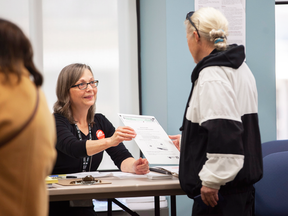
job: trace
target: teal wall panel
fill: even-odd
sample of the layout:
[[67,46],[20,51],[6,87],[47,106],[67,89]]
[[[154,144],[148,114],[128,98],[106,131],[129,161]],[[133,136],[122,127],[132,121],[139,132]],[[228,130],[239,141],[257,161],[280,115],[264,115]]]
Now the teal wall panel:
[[141,75],[142,84],[142,113],[146,115],[151,115],[155,116],[165,130],[167,129],[167,80],[167,67],[166,24],[166,8],[165,10],[166,1],[162,0],[152,1],[150,0],[140,1],[140,22],[141,30],[140,28],[141,36],[141,69],[142,77]]
[[[191,73],[195,65],[187,46],[184,22],[187,12],[194,10],[194,0],[181,0],[177,1],[173,0],[140,0],[140,18],[141,44],[142,114],[155,116],[168,134],[175,134],[180,133],[179,128],[182,122],[185,107],[191,86]],[[269,0],[265,1],[259,0],[248,0],[246,3],[246,60],[256,79],[258,92],[259,116],[260,129],[262,142],[276,139],[276,98],[275,73],[275,1]],[[191,216],[191,213],[193,201],[185,196],[177,196],[177,215],[186,216]]]
[[276,98],[275,63],[275,0],[269,0],[265,1],[259,0],[247,1],[246,11],[247,15],[246,20],[246,53],[247,63],[254,75],[256,80],[258,92],[258,99],[259,119],[262,143],[263,142],[277,139],[276,114]]

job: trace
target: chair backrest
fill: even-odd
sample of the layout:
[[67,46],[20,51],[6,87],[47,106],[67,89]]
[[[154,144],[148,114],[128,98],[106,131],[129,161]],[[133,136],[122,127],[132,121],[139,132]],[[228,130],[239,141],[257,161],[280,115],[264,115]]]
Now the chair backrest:
[[287,199],[288,191],[288,151],[284,151],[282,152],[270,153],[263,158],[263,165],[264,171],[263,177],[260,181],[255,184],[255,210],[256,216],[288,216],[288,203]]
[[280,152],[284,151],[288,151],[288,140],[276,140],[274,141],[266,142],[262,144],[262,156],[263,158],[268,155],[272,153]]

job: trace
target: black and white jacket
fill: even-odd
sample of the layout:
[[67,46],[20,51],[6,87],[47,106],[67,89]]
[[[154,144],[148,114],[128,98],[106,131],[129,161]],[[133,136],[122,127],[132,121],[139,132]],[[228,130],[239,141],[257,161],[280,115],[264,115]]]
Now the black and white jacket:
[[199,194],[202,185],[212,188],[219,189],[224,193],[247,188],[261,179],[263,170],[260,135],[258,121],[258,104],[256,83],[252,73],[244,61],[245,55],[243,46],[232,45],[225,51],[220,51],[214,50],[211,54],[204,58],[197,64],[192,73],[192,88],[186,108],[182,126],[180,130],[182,130],[179,176],[181,187],[187,194],[191,198]]

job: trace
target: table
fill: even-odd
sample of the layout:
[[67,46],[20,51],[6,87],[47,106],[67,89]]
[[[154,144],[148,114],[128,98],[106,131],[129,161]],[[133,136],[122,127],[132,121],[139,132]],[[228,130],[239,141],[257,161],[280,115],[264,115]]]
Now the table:
[[152,180],[145,178],[135,178],[121,179],[113,177],[106,177],[101,179],[102,181],[111,182],[111,184],[106,184],[83,186],[85,185],[69,186],[62,186],[57,184],[53,184],[53,188],[48,189],[50,201],[78,200],[81,199],[108,199],[108,215],[112,215],[111,201],[116,200],[113,198],[128,197],[155,196],[155,216],[160,215],[159,196],[171,196],[171,216],[176,216],[176,195],[184,195],[185,193],[181,188],[178,179],[174,177],[171,179],[164,179]]

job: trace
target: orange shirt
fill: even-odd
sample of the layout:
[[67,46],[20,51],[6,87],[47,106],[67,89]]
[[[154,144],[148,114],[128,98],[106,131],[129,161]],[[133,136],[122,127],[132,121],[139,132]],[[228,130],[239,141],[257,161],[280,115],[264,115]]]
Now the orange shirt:
[[[45,181],[46,176],[51,173],[56,157],[55,142],[56,144],[56,132],[54,119],[48,108],[44,93],[39,88],[39,103],[37,112],[30,124],[18,135],[12,140],[0,148],[0,209],[1,215],[18,216],[43,216],[48,214],[48,196]],[[34,83],[30,80],[28,71],[24,68],[20,83],[17,83],[17,78],[14,74],[10,76],[11,82],[5,81],[5,76],[0,71],[0,141],[19,127],[24,124],[33,112],[36,102],[36,88]]]

